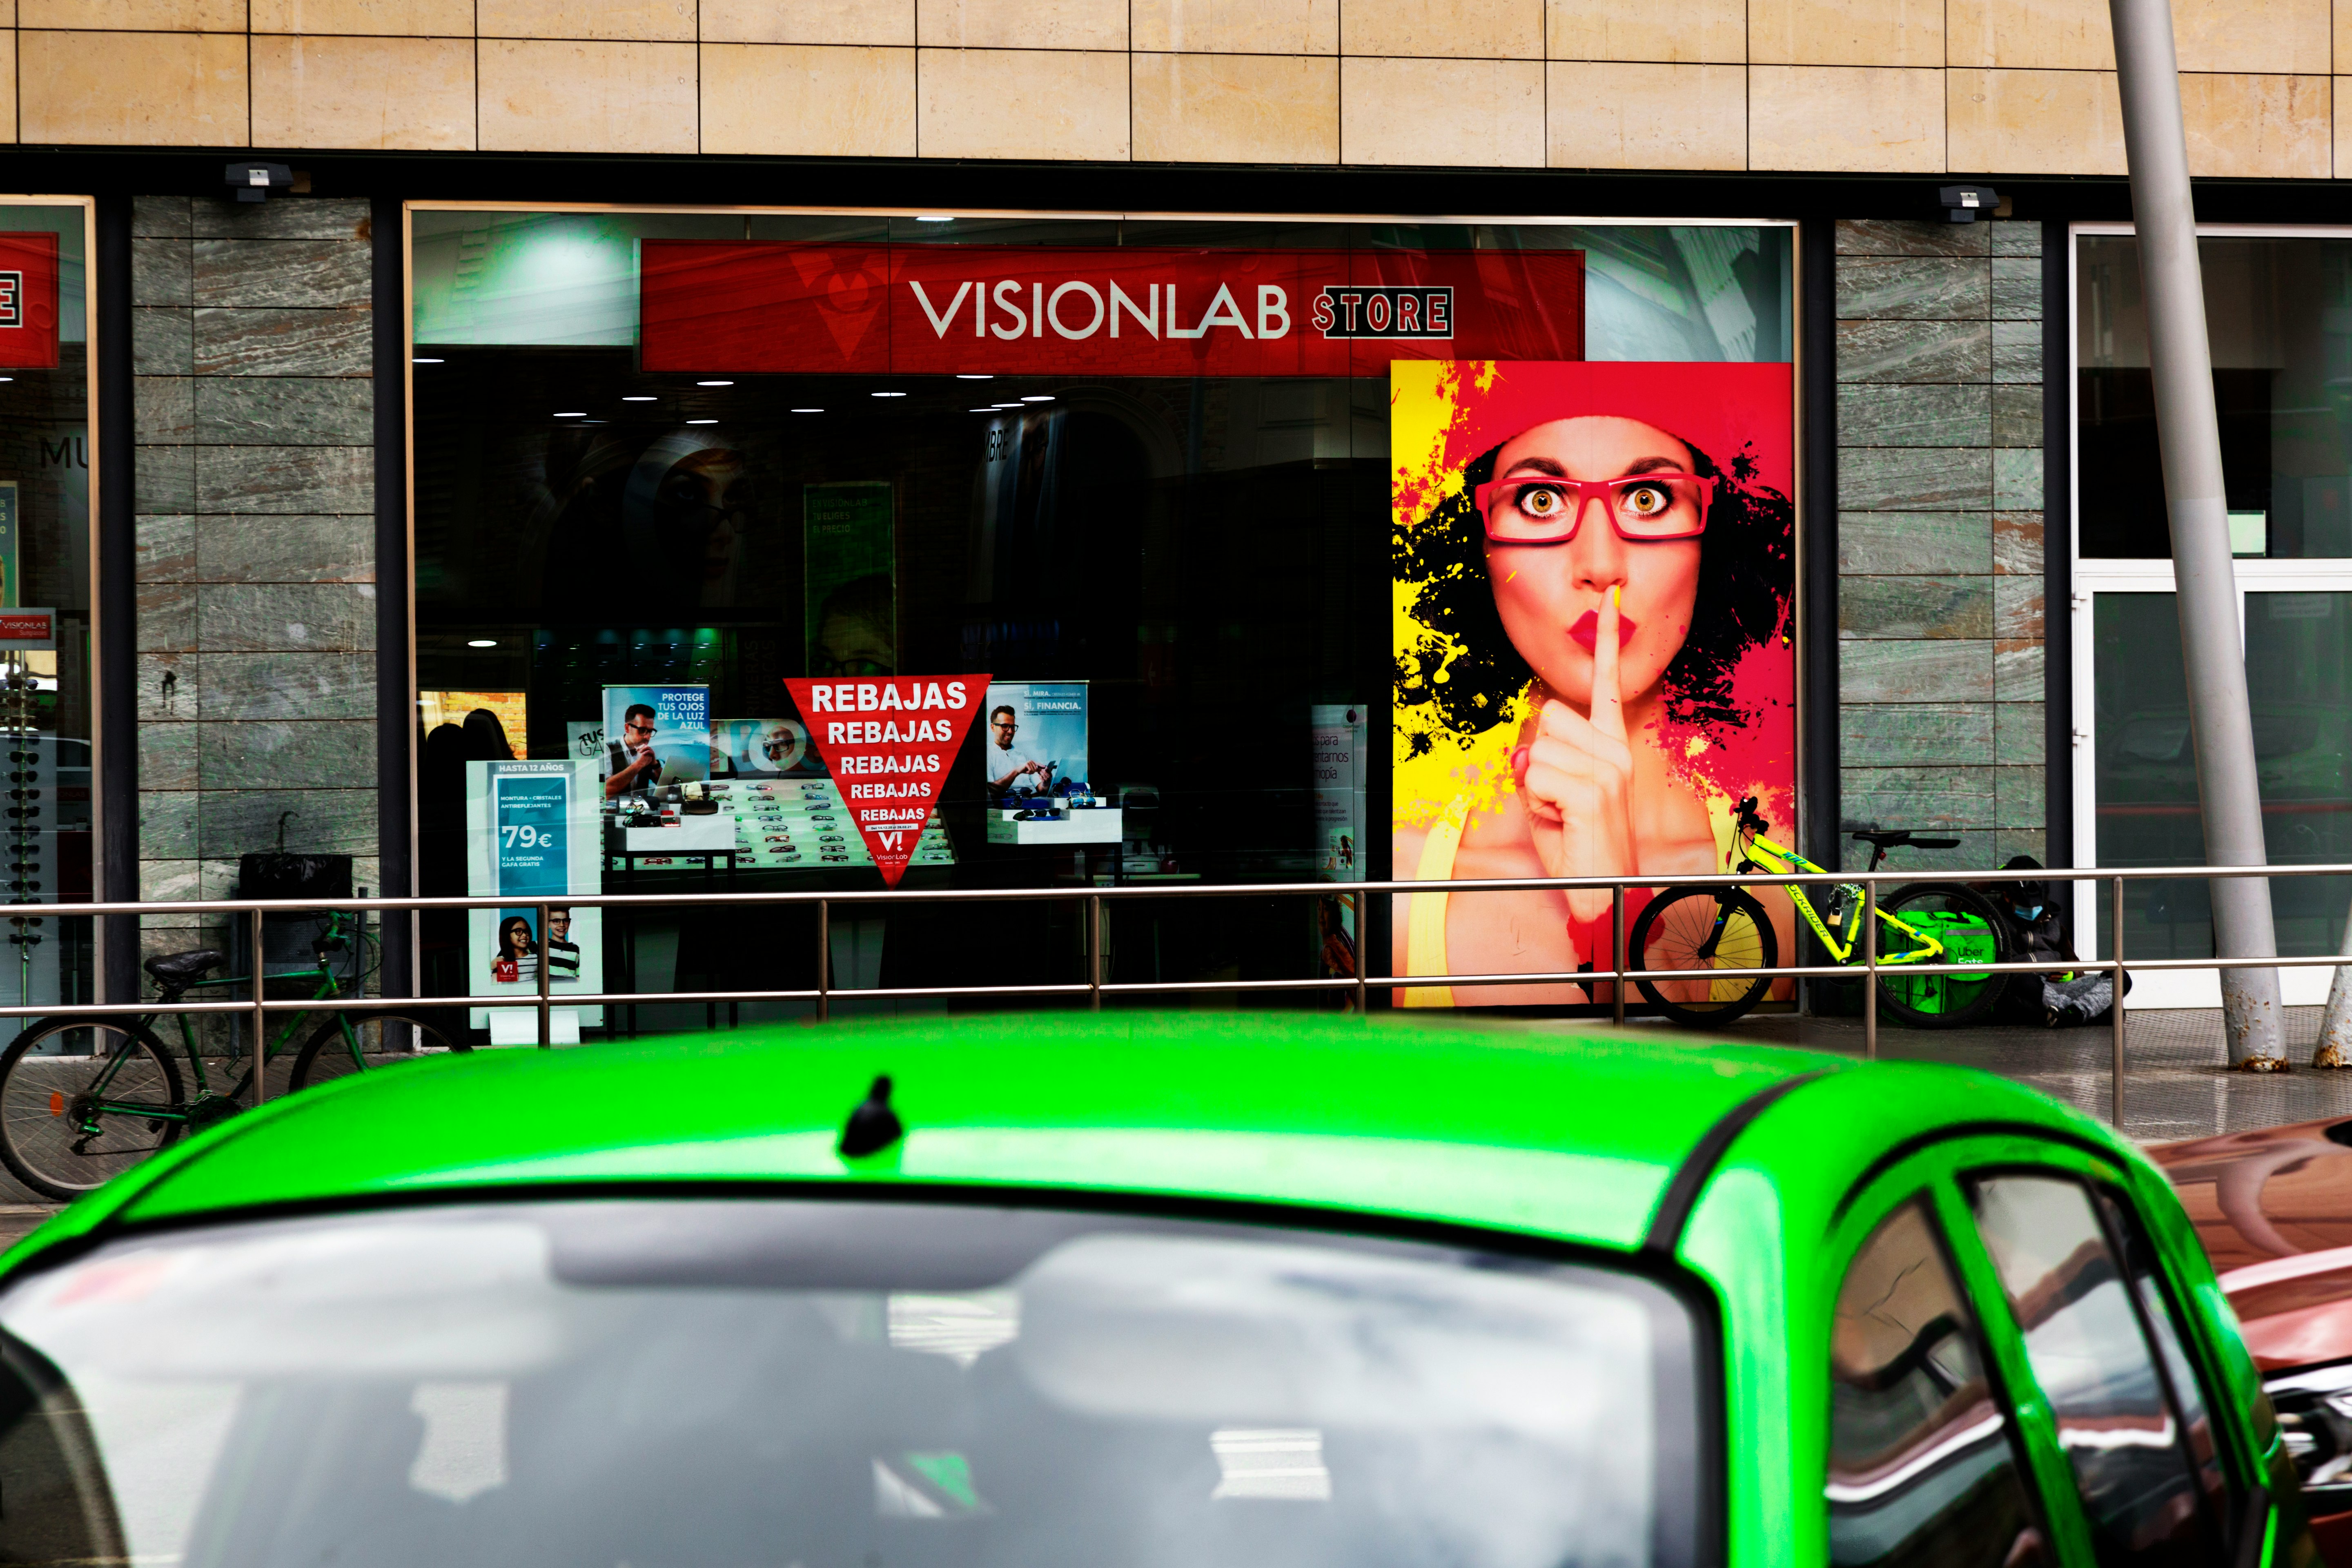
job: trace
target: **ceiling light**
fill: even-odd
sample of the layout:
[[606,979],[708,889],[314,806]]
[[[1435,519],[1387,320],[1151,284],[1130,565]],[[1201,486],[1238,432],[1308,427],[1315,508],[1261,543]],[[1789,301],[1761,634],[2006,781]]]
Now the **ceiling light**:
[[411,363],[417,364],[437,364],[446,363],[442,358],[415,357]]
[[794,414],[820,414],[826,411],[820,407],[795,407],[789,411]]
[[877,391],[870,394],[872,397],[882,398],[902,397],[908,395],[901,391]]
[[730,380],[705,380],[699,381],[695,384],[704,387],[717,387],[730,386],[735,384]]
[[930,223],[946,223],[954,221],[953,216],[942,215],[918,215],[917,222]]
[[470,639],[466,646],[475,648],[486,648],[497,647],[496,639],[478,638],[480,639]]
[[569,412],[557,412],[552,416],[560,419],[570,418],[586,418],[585,411],[571,411]]
[[635,403],[642,402],[651,402],[658,400],[656,396],[648,395],[624,395],[621,401]]
[[702,426],[714,425],[719,422],[714,418],[696,418],[687,420],[686,423],[690,426]]
[[1020,401],[1025,404],[1049,402],[1055,399],[1049,395],[1032,395],[1023,396]]
[[999,411],[993,405],[971,408],[969,412],[981,413],[992,413]]
[[976,374],[960,373],[956,375],[956,379],[973,380],[980,380],[993,379],[993,375],[990,374]]

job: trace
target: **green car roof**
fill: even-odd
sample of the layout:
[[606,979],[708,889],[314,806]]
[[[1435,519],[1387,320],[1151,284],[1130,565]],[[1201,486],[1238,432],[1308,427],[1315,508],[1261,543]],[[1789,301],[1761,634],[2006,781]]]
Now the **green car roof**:
[[[1113,1013],[778,1026],[557,1051],[484,1050],[366,1075],[274,1103],[187,1142],[74,1206],[18,1247],[5,1265],[94,1230],[239,1210],[531,1185],[768,1181],[1062,1189],[1274,1202],[1496,1228],[1613,1249],[1641,1247],[1671,1187],[1712,1131],[1718,1145],[1778,1088],[1788,1109],[1740,1154],[1768,1159],[1791,1208],[1829,1212],[1858,1172],[1906,1132],[1970,1120],[2031,1124],[2121,1149],[2097,1124],[1994,1077],[1957,1069],[1633,1035],[1492,1030],[1450,1023],[1283,1015]],[[890,1151],[854,1161],[836,1152],[842,1123],[877,1074],[890,1074],[907,1137]]]

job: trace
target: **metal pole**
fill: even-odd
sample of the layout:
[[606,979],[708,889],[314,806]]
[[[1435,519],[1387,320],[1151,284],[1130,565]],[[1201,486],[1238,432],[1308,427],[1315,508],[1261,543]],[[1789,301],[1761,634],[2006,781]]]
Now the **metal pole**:
[[1366,896],[1360,891],[1350,896],[1354,912],[1355,942],[1354,965],[1355,978],[1355,1011],[1360,1018],[1368,1016],[1369,993],[1366,968]]
[[819,1023],[829,1019],[829,900],[820,900],[817,905],[817,968],[815,1013]]
[[1616,973],[1612,984],[1612,1022],[1621,1027],[1625,1021],[1624,973],[1627,967],[1626,961],[1624,914],[1624,889],[1621,886],[1612,887],[1612,969]]
[[[2177,598],[2207,860],[2215,866],[2260,867],[2267,865],[2235,582],[2169,0],[2110,0],[2136,228],[2146,302],[2155,402],[2175,566]],[[2284,1065],[2277,970],[2252,968],[2221,970],[2226,1039],[2232,1066]],[[2210,895],[2218,956],[2259,958],[2277,956],[2267,879],[2212,879]]]
[[551,952],[549,939],[551,905],[543,902],[538,906],[539,959],[537,969],[538,1004],[538,1046],[543,1049],[551,1048]]
[[1087,950],[1090,1011],[1100,1012],[1102,1003],[1101,931],[1102,902],[1099,894],[1088,896],[1087,920]]
[[1876,982],[1876,921],[1877,910],[1874,880],[1865,880],[1863,922],[1855,940],[1864,945],[1865,989],[1863,1006],[1864,1054],[1865,1059],[1876,1059],[1878,1053],[1878,1023]]
[[264,949],[263,945],[264,914],[258,909],[250,912],[250,941],[252,959],[251,992],[253,1037],[251,1055],[252,1100],[257,1110],[266,1101],[266,1049],[268,1012],[262,1005],[266,998]]
[[2124,1125],[2126,1029],[2123,1002],[2125,973],[2123,966],[2124,936],[2125,883],[2121,877],[2111,878],[2111,1123],[2120,1134]]

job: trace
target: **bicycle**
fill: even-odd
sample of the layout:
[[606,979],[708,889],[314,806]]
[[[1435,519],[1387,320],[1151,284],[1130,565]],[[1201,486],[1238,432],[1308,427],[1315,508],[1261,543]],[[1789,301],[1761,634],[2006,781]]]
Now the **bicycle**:
[[[1742,887],[1668,887],[1648,904],[1631,930],[1627,966],[1643,997],[1670,1020],[1697,1028],[1729,1023],[1751,1010],[1770,987],[1768,975],[1708,981],[1704,999],[1686,994],[1701,981],[1664,977],[1665,972],[1769,968],[1778,963],[1778,938],[1762,903]],[[1899,1022],[1920,1027],[1958,1028],[1991,1008],[2008,981],[2007,975],[1903,974],[1904,964],[2002,963],[2011,956],[2009,925],[1989,900],[1960,883],[1922,882],[1900,887],[1876,902],[1880,1007]],[[1818,910],[1802,884],[1787,888],[1791,900],[1836,963],[1863,966],[1860,929],[1866,902],[1861,883],[1831,885]],[[1762,836],[1769,826],[1751,795],[1735,805],[1734,874],[1804,874],[1825,869]],[[1958,847],[1959,839],[1916,837],[1906,830],[1855,832],[1853,839],[1874,846],[1869,870],[1878,870],[1890,849],[1906,846],[1935,849]]]
[[[174,1013],[196,1093],[189,1099],[172,1054],[151,1026],[189,992],[250,985],[250,975],[206,976],[227,961],[218,950],[199,948],[147,959],[143,967],[160,986],[159,1006],[139,1015],[33,1020],[0,1055],[0,1162],[34,1193],[62,1201],[79,1196],[193,1132],[203,1131],[246,1109],[255,1072],[278,1057],[315,1014],[299,1010],[256,1053],[231,1047],[230,1058],[249,1057],[244,1074],[222,1090],[212,1088],[196,1038],[195,1014]],[[335,1010],[305,1040],[292,1064],[289,1091],[440,1050],[467,1050],[429,1022],[399,1014]],[[268,976],[274,981],[318,981],[311,1001],[330,1005],[342,994],[329,956],[360,946],[357,981],[362,988],[381,946],[361,921],[331,911],[313,943],[316,968]]]

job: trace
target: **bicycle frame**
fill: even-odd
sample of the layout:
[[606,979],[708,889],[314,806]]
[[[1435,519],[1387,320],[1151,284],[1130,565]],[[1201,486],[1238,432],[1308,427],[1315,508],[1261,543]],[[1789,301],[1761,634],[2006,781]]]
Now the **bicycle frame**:
[[[192,1122],[205,1101],[216,1098],[233,1101],[249,1090],[254,1072],[265,1069],[268,1056],[282,1052],[313,1016],[309,1010],[290,1014],[285,1027],[257,1047],[244,1074],[217,1097],[211,1089],[195,1035],[193,1016],[183,1011],[173,1015],[179,1026],[181,1045],[194,1079],[194,1092],[185,1107],[177,1110],[143,1101],[113,1100],[105,1097],[107,1089],[131,1052],[120,1051],[94,1083],[88,1110],[95,1116],[112,1112],[163,1122]],[[341,994],[332,968],[325,963],[325,953],[340,944],[346,932],[343,915],[330,910],[328,925],[319,941],[320,968],[269,976],[282,980],[315,979],[320,983],[310,1000],[325,1002]],[[190,991],[235,987],[254,984],[251,975],[230,975],[197,980],[185,988]],[[346,1047],[357,1057],[361,1049],[348,1013],[337,1009],[333,1014]],[[140,1016],[138,1025],[149,1030],[165,1014],[161,1009]],[[363,951],[371,942],[362,919],[354,933]]]
[[[1787,889],[1791,900],[1837,964],[1851,963],[1857,950],[1864,900],[1861,886],[1841,885],[1835,890],[1841,908],[1832,910],[1832,923],[1825,923],[1801,884]],[[1739,869],[1793,874],[1821,873],[1827,870],[1790,849],[1743,826],[1738,838]],[[1876,961],[1882,966],[1936,962],[1946,951],[1941,942],[1880,908],[1875,913],[1880,923],[1903,933],[1914,945],[1901,953],[1881,953]]]

